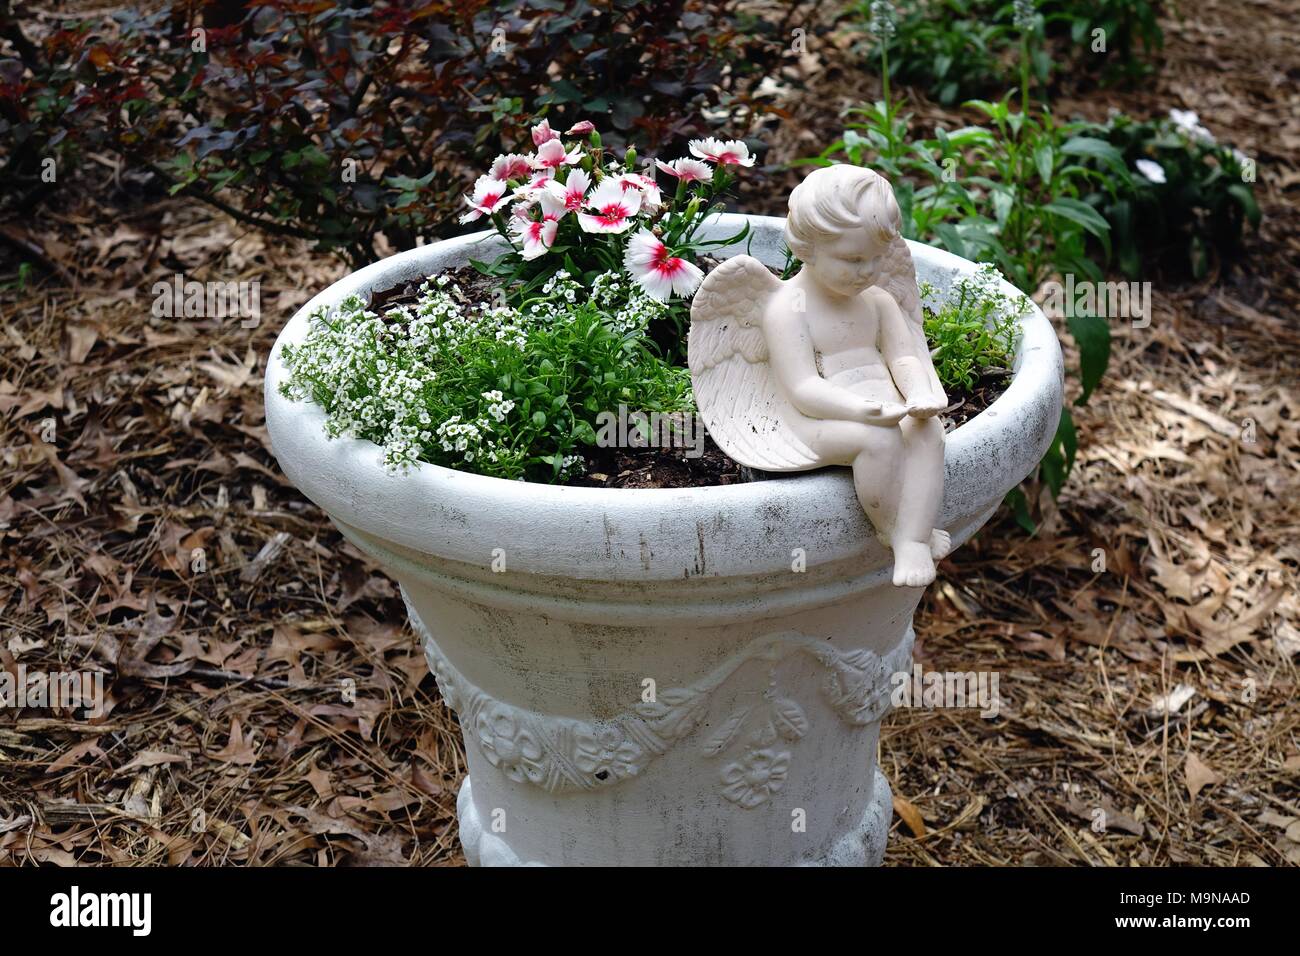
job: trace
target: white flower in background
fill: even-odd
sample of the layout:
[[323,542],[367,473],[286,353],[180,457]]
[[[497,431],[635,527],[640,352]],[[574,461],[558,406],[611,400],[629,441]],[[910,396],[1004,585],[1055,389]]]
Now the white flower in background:
[[1165,184],[1167,181],[1165,172],[1162,166],[1155,161],[1143,158],[1136,160],[1135,164],[1138,171],[1145,178],[1149,181],[1156,184]]
[[529,220],[533,210],[539,200],[540,192],[535,190],[530,192],[519,194],[520,198],[515,201],[512,207],[512,219]]
[[485,175],[479,177],[475,184],[473,194],[464,198],[472,209],[460,217],[460,222],[465,223],[474,221],[485,215],[489,215],[505,206],[502,200],[509,188],[506,182]]
[[690,297],[701,283],[703,276],[702,269],[679,257],[671,256],[666,245],[649,230],[643,228],[629,240],[624,259],[624,268],[649,295],[660,301],[666,301],[673,293],[683,298]]
[[532,160],[533,168],[544,169],[555,169],[565,165],[575,165],[581,160],[581,150],[576,148],[571,152],[567,152],[559,139],[551,139],[541,145]]
[[591,182],[590,176],[586,171],[579,168],[572,169],[563,183],[553,179],[546,184],[547,193],[560,202],[564,210],[576,212],[580,211],[583,205],[583,201]]
[[869,24],[869,30],[879,40],[886,41],[896,34],[896,11],[892,3],[881,0],[872,0],[870,5]]
[[543,119],[541,123],[531,128],[531,136],[535,146],[540,147],[548,142],[558,139],[558,134],[553,131],[547,119]]
[[656,161],[656,166],[662,171],[679,179],[689,182],[693,181],[708,182],[712,180],[713,170],[708,164],[697,159],[685,158],[680,158],[670,162]]
[[641,203],[641,193],[634,189],[625,190],[616,180],[607,179],[587,197],[585,206],[595,212],[579,214],[579,222],[583,231],[590,233],[623,233],[633,225],[632,217],[639,211]]
[[1035,0],[1013,0],[1013,22],[1019,30],[1027,32],[1033,29],[1035,22]]
[[745,143],[739,140],[721,141],[713,137],[689,141],[689,152],[698,158],[708,160],[719,165],[737,165],[745,167],[752,167],[754,162]]
[[499,154],[493,162],[488,175],[492,178],[501,181],[512,180],[527,180],[532,174],[531,159],[523,154]]
[[1215,139],[1208,129],[1200,124],[1197,112],[1172,109],[1169,112],[1169,117],[1176,127],[1191,138],[1210,143],[1215,143]]

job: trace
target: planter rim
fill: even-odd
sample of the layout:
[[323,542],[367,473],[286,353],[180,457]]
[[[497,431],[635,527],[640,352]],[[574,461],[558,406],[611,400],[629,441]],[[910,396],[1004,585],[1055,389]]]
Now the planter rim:
[[[647,580],[790,570],[789,548],[766,554],[729,552],[722,547],[706,547],[706,538],[725,545],[728,528],[761,520],[789,538],[790,524],[819,529],[817,564],[878,550],[857,500],[848,469],[837,468],[759,482],[674,489],[606,489],[512,481],[423,463],[405,473],[389,474],[382,464],[380,447],[366,439],[326,437],[324,410],[313,402],[288,400],[278,390],[289,374],[281,358],[283,345],[299,343],[307,334],[309,314],[322,305],[332,307],[351,294],[365,295],[490,254],[501,240],[491,231],[457,237],[399,253],[352,273],[312,297],[283,327],[268,358],[264,384],[267,428],[275,454],[289,479],[337,522],[419,553],[482,565],[495,547],[510,549],[510,570],[544,574],[569,573],[563,554],[589,555],[584,564],[592,573],[596,551],[605,554],[600,572],[574,576]],[[1021,321],[1021,338],[1008,388],[989,408],[947,435],[945,499],[939,523],[960,539],[978,527],[1007,492],[1032,471],[1055,435],[1062,401],[1062,358],[1054,327],[1033,302]],[[783,218],[726,214],[705,225],[706,237],[731,235],[747,219],[758,245],[774,248],[785,227]],[[908,241],[922,279],[970,274],[975,264],[937,248]],[[1001,291],[1010,297],[1022,293],[1002,280]],[[743,245],[717,253],[722,256],[747,251]]]

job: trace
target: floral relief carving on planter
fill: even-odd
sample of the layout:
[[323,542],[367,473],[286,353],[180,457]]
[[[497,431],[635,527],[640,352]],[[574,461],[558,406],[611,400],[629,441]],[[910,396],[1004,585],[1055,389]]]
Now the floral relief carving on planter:
[[651,763],[700,729],[713,701],[713,694],[746,663],[759,660],[770,664],[769,683],[761,703],[736,708],[700,745],[704,757],[731,756],[718,773],[721,797],[747,810],[761,805],[784,788],[793,747],[811,726],[803,706],[780,690],[776,665],[800,653],[822,666],[821,696],[846,725],[868,728],[890,708],[890,675],[909,666],[912,642],[911,632],[883,657],[868,649],[839,651],[820,639],[789,630],[757,638],[692,686],[671,688],[615,717],[597,722],[545,715],[497,700],[473,684],[446,659],[407,599],[408,617],[420,638],[444,701],[456,712],[466,737],[476,741],[485,758],[512,782],[532,784],[552,793],[589,791],[609,786],[642,773]]

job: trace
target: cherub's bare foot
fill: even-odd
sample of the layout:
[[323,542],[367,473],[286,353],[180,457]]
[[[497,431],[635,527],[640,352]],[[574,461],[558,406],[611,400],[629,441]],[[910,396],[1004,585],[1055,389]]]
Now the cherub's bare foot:
[[936,561],[940,560],[947,556],[952,550],[951,536],[947,531],[940,529],[934,529],[931,534],[930,541],[930,550],[932,558]]
[[894,545],[894,562],[893,585],[903,587],[924,587],[934,582],[936,571],[929,544],[924,542],[904,541]]

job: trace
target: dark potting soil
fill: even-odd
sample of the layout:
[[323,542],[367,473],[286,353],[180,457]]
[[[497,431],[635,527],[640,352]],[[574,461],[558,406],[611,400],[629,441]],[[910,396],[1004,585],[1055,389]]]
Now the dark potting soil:
[[[610,448],[592,447],[584,449],[586,467],[583,474],[570,478],[565,484],[584,487],[629,488],[679,488],[724,485],[782,476],[743,468],[722,452],[706,432],[701,454],[689,448]],[[984,375],[968,390],[949,391],[949,408],[940,415],[946,430],[951,431],[985,410],[1006,388],[1010,380],[1009,372],[998,370]],[[491,299],[500,282],[498,278],[484,275],[466,264],[447,273],[459,291],[458,297],[467,303],[482,302]],[[371,294],[370,311],[380,314],[392,308],[417,303],[422,279]]]
[[[456,290],[456,297],[466,303],[486,302],[492,299],[501,281],[498,277],[486,276],[468,264],[444,273],[450,277]],[[419,299],[419,289],[425,279],[419,279],[385,290],[373,292],[369,310],[380,315],[392,308],[415,305]]]

